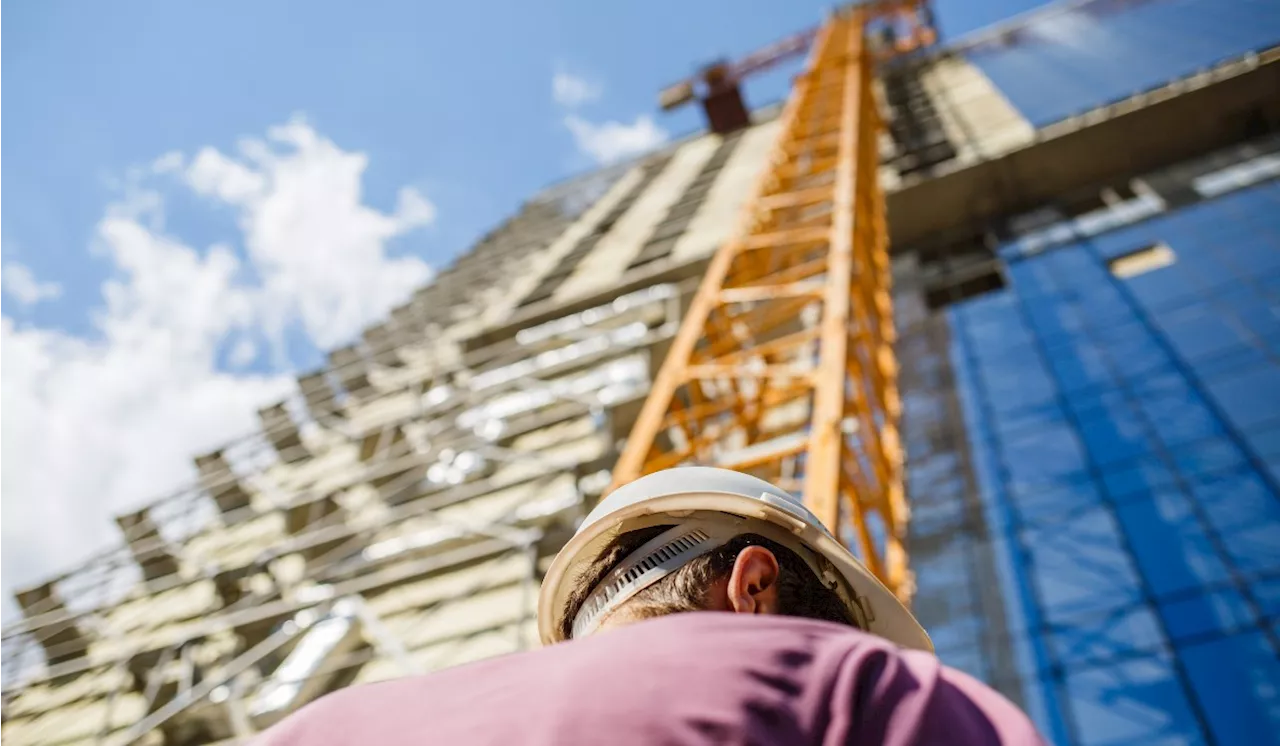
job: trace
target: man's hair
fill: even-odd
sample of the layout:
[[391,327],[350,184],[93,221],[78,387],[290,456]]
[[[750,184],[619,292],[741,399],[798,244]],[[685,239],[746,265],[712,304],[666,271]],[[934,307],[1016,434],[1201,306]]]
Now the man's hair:
[[[785,546],[757,534],[742,534],[708,553],[695,558],[657,582],[643,589],[619,607],[642,619],[682,612],[705,610],[711,584],[731,574],[737,555],[748,546],[760,546],[771,551],[779,563],[778,590],[779,614],[836,622],[857,627],[857,622],[836,593],[825,586],[800,556]],[[578,577],[567,601],[566,613],[561,623],[562,639],[571,639],[574,619],[591,592],[618,564],[644,544],[673,526],[661,525],[621,534],[607,545],[594,565]]]

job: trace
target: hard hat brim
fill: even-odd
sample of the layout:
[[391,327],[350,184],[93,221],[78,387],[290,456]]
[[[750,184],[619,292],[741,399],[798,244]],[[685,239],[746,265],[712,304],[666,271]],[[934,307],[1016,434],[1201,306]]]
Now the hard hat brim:
[[[840,574],[856,595],[862,598],[869,614],[868,631],[905,648],[932,651],[933,647],[928,635],[904,605],[846,549],[822,527],[805,520],[781,501],[767,501],[731,493],[699,491],[658,496],[638,501],[608,514],[608,520],[597,520],[581,528],[554,559],[542,583],[538,607],[539,633],[544,645],[561,641],[566,602],[580,576],[595,562],[606,545],[616,536],[633,530],[666,522],[676,524],[693,512],[713,511],[762,520],[786,530],[798,541],[824,557]],[[669,521],[654,519],[668,517]]]

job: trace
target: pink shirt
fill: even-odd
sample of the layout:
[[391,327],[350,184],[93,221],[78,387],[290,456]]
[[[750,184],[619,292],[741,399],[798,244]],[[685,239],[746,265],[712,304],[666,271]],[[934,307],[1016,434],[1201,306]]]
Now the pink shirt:
[[902,651],[882,640],[844,626],[790,617],[703,612],[678,614],[601,632],[583,640],[478,662],[428,675],[345,689],[314,702],[259,736],[259,746],[458,744],[467,746],[550,745],[730,744],[904,746],[911,744],[962,744],[969,746],[1043,743],[1026,717],[1002,696],[968,676],[945,667],[929,654]]

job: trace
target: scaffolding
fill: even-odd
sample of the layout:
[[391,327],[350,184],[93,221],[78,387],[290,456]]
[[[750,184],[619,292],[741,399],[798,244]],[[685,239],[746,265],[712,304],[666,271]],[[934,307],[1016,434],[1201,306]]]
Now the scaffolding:
[[[325,370],[300,376],[297,396],[260,411],[262,431],[195,459],[196,484],[118,519],[125,542],[71,571],[18,594],[24,617],[4,629],[5,737],[18,742],[192,743],[244,738],[316,696],[339,686],[418,672],[535,645],[534,603],[543,568],[603,486],[660,353],[674,333],[682,305],[705,262],[695,250],[721,240],[714,225],[682,232],[691,240],[669,245],[627,283],[590,288],[573,271],[602,239],[643,249],[644,236],[722,203],[737,206],[742,189],[698,190],[678,204],[679,190],[637,230],[619,217],[644,211],[650,182],[676,156],[699,155],[683,169],[710,186],[731,163],[764,155],[750,133],[746,148],[722,148],[718,138],[697,138],[637,163],[593,173],[546,191],[388,319],[367,330],[359,343],[333,352]],[[577,284],[549,295],[542,284],[557,273]]]

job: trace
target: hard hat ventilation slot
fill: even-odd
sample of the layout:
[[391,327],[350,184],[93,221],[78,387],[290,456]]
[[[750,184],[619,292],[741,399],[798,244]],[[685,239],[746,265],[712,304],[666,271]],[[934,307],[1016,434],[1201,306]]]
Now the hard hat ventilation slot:
[[689,561],[708,552],[729,540],[736,532],[730,528],[722,537],[696,525],[685,524],[677,526],[661,534],[642,546],[624,560],[592,591],[574,619],[573,638],[583,637],[594,630],[604,616],[639,592],[679,569]]

